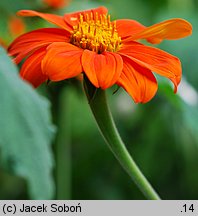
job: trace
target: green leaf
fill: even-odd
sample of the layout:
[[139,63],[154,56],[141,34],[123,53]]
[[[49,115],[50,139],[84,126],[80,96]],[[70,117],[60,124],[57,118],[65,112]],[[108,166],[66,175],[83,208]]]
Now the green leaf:
[[50,145],[54,136],[55,128],[51,123],[49,102],[44,98],[38,95],[34,89],[19,78],[16,67],[13,64],[1,47],[0,50],[0,125],[0,146],[2,155],[1,155],[3,167],[9,170],[9,171],[26,179],[31,199],[48,199],[53,198],[54,190],[54,184],[52,176],[53,162],[52,150]]

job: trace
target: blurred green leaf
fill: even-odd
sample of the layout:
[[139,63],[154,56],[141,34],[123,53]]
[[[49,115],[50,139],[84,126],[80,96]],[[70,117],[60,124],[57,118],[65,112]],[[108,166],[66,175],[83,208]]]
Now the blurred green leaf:
[[0,136],[0,145],[1,149],[3,166],[11,172],[17,175],[24,177],[27,181],[30,197],[33,199],[48,199],[52,198],[54,191],[54,185],[52,177],[53,159],[50,144],[54,135],[55,129],[51,123],[50,120],[49,104],[47,100],[40,96],[27,84],[18,77],[16,68],[3,50],[4,49],[0,49],[0,96],[1,100],[0,113],[0,129],[1,127]]
[[[168,103],[173,106],[172,107],[172,111],[174,114],[173,116],[175,120],[172,126],[176,128],[177,128],[177,130],[175,135],[176,137],[179,130],[181,135],[180,138],[180,143],[182,143],[184,148],[184,154],[186,154],[186,145],[188,145],[187,149],[192,149],[192,146],[197,146],[198,144],[198,129],[197,125],[198,119],[198,95],[196,91],[190,84],[183,80],[181,84],[180,88],[183,88],[178,93],[173,95],[171,87],[166,83],[161,81],[160,83],[161,85],[160,90],[161,94],[162,92],[166,98]],[[186,139],[191,140],[191,142],[186,142]],[[170,112],[168,115],[170,116]]]

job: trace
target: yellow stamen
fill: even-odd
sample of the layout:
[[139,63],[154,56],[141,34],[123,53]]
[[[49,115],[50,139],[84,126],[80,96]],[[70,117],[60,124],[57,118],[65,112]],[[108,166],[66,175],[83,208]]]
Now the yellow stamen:
[[73,29],[71,37],[71,43],[83,49],[88,49],[92,51],[94,51],[98,53],[101,53],[105,51],[115,52],[119,50],[121,46],[121,38],[118,34],[117,30],[116,29],[116,22],[111,23],[110,19],[110,15],[100,15],[99,17],[98,13],[94,13],[96,14],[91,13],[89,16],[89,14],[85,14],[85,15],[80,14],[79,18],[79,22],[78,25],[74,26]]

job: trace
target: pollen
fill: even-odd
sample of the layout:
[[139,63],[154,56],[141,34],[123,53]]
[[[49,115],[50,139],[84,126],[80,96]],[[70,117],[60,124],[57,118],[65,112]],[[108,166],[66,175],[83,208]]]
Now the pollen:
[[78,25],[74,26],[73,29],[71,36],[71,43],[83,49],[87,49],[98,53],[101,53],[105,51],[115,52],[119,50],[121,46],[121,38],[118,34],[118,33],[116,29],[116,22],[111,22],[110,19],[110,15],[100,15],[100,16],[96,13],[94,14],[93,13],[89,14],[79,15],[79,21]]

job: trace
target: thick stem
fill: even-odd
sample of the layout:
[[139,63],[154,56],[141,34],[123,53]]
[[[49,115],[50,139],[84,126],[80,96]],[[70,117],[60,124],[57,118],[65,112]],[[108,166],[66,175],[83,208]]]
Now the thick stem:
[[105,91],[100,89],[96,89],[89,81],[85,76],[84,86],[90,107],[94,116],[98,126],[106,142],[111,150],[122,166],[129,175],[140,189],[147,199],[154,200],[158,200],[161,199],[144,176],[130,155],[125,146],[117,130],[115,125],[107,103]]

